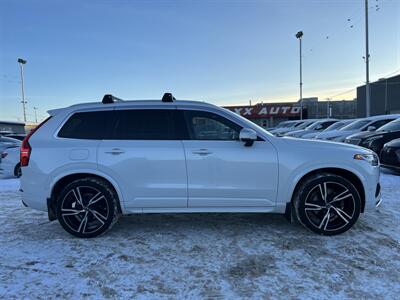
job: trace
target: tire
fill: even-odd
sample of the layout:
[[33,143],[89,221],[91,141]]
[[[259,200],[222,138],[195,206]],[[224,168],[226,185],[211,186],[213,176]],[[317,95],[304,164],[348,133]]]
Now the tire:
[[79,179],[72,182],[65,186],[57,198],[57,218],[63,229],[74,236],[81,238],[91,238],[99,236],[109,230],[116,222],[118,218],[118,197],[114,191],[106,181],[97,178],[90,177]]
[[14,176],[17,176],[15,177],[20,178],[22,175],[22,170],[19,162],[15,167],[14,170]]
[[361,198],[359,193],[353,184],[346,178],[330,173],[324,173],[311,176],[301,183],[295,194],[294,201],[294,205],[298,221],[306,228],[316,233],[323,235],[336,235],[347,231],[353,226],[359,217],[361,210]]

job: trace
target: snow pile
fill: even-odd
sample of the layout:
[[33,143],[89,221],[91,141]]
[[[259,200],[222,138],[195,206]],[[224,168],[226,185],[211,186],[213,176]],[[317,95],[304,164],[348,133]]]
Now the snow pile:
[[352,230],[340,236],[326,237],[315,235],[295,224],[289,224],[282,216],[259,214],[200,214],[136,215],[121,218],[118,224],[106,235],[100,238],[88,240],[76,239],[65,233],[57,222],[48,223],[46,214],[22,207],[18,190],[18,180],[0,180],[0,201],[2,205],[0,216],[0,299],[23,298],[43,298],[47,299],[64,298],[135,298],[139,299],[190,298],[275,298],[332,299],[397,298],[400,291],[400,177],[382,173],[382,191],[384,200],[380,209],[363,215]]

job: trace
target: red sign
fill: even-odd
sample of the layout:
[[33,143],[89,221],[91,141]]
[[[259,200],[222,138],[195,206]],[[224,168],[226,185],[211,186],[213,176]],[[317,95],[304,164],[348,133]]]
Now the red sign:
[[295,117],[300,115],[300,107],[294,104],[289,103],[287,104],[260,104],[253,106],[238,106],[224,107],[244,117],[252,119],[258,118],[279,117]]

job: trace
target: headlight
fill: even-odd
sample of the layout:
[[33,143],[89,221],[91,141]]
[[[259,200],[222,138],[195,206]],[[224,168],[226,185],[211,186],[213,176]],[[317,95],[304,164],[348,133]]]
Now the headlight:
[[369,163],[373,166],[379,166],[379,159],[377,155],[375,154],[356,154],[355,156],[354,154],[354,159],[359,160],[363,160]]

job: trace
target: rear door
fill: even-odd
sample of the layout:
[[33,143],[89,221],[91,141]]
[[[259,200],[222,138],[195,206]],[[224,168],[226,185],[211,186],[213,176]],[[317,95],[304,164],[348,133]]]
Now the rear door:
[[155,109],[130,109],[122,108],[114,110],[114,126],[112,135],[101,142],[98,152],[98,161],[99,169],[111,175],[119,185],[123,193],[125,208],[129,209],[146,208],[158,208],[187,207],[187,180],[184,150],[174,122],[175,108],[168,107]]

